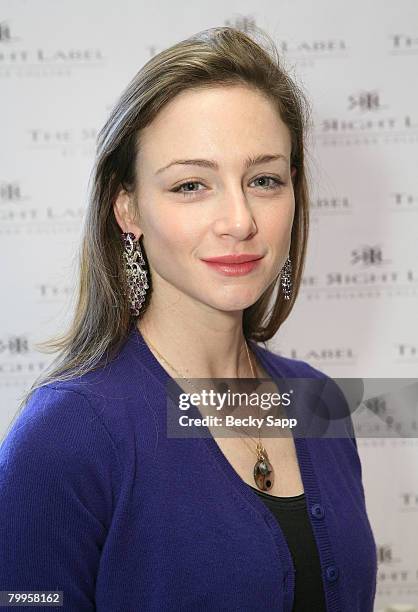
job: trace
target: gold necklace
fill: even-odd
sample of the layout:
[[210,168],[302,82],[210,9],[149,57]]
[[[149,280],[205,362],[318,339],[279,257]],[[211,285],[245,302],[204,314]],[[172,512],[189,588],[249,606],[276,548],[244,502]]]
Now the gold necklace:
[[[270,463],[266,449],[261,445],[260,431],[258,431],[258,441],[256,444],[256,448],[257,460],[253,469],[253,476],[257,488],[263,491],[268,491],[273,487],[275,474],[272,464]],[[173,365],[168,362],[161,354],[145,335],[141,329],[140,331],[141,335],[162,360],[167,365],[181,378],[185,379],[192,387],[196,388],[188,379],[176,370]],[[247,341],[245,339],[245,345],[248,359],[253,377],[256,378],[251,358],[249,353]],[[246,434],[251,440],[255,441],[252,437]],[[249,448],[249,445],[243,440]]]

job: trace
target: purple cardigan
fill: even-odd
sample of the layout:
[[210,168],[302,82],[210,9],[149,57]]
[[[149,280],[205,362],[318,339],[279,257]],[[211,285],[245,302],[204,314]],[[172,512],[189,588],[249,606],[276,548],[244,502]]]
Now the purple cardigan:
[[[69,382],[52,383],[34,392],[0,447],[0,591],[63,591],[64,610],[79,612],[146,612],[203,611],[291,612],[295,577],[291,554],[277,519],[231,466],[213,438],[167,438],[166,383],[171,380],[133,325],[117,358],[106,365]],[[334,612],[372,612],[376,586],[377,563],[376,546],[366,510],[359,455],[354,438],[297,438],[295,442],[311,525],[317,543],[328,610]],[[321,378],[327,376],[303,361],[284,358],[252,342],[262,364],[271,376]]]

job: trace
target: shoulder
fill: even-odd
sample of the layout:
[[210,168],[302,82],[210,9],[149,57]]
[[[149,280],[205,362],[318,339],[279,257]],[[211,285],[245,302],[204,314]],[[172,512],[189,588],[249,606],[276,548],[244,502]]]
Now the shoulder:
[[46,420],[56,423],[63,421],[62,426],[93,429],[104,438],[108,437],[109,445],[114,440],[114,446],[130,429],[135,406],[136,412],[145,401],[144,391],[149,384],[144,366],[126,343],[113,359],[89,370],[85,369],[64,380],[51,380],[33,392],[19,417],[20,421],[25,427],[45,424]]
[[50,383],[36,389],[12,423],[0,447],[0,464],[4,467],[14,463],[30,465],[34,467],[54,462],[60,464],[62,468],[73,466],[83,467],[95,465],[102,469],[112,461],[117,464],[118,459],[114,441],[86,395],[79,390],[63,383],[59,384]]
[[94,409],[87,393],[81,390],[80,385],[69,381],[55,381],[34,389],[19,415],[12,429],[20,432],[29,431],[34,435],[39,429],[47,426],[52,426],[64,429],[70,426],[83,425],[96,421]]
[[257,349],[272,371],[280,378],[299,379],[292,383],[293,390],[297,390],[299,398],[303,398],[300,402],[302,410],[301,416],[306,416],[303,410],[310,409],[309,433],[310,437],[349,438],[357,450],[352,414],[361,403],[362,395],[362,385],[360,379],[336,379],[305,361],[291,358],[285,357],[258,345]]

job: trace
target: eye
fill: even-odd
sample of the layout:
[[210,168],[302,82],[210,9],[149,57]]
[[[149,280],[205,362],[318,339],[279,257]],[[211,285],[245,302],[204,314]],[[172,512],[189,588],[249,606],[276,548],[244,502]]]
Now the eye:
[[269,180],[273,181],[275,183],[271,186],[268,186],[263,189],[266,190],[275,189],[278,187],[284,185],[283,181],[280,179],[276,177],[265,175],[261,175],[263,176],[258,177],[251,182]]
[[[193,189],[189,190],[188,188],[197,185],[203,185],[203,183],[199,181],[195,181],[191,180],[183,183],[170,191],[177,193],[182,193],[184,197],[194,198],[197,192],[202,191],[201,189]],[[282,180],[277,177],[267,175],[263,175],[252,180],[252,182],[259,181],[272,181],[273,185],[262,187],[262,191],[265,191],[277,189],[285,184]],[[187,190],[182,190],[184,186]]]
[[171,190],[172,192],[179,193],[183,193],[184,197],[193,196],[196,191],[201,191],[199,190],[195,190],[187,191],[189,190],[183,191],[182,188],[184,187],[188,187],[199,184],[202,185],[202,183],[198,181],[188,181],[184,183],[183,183],[177,187]]

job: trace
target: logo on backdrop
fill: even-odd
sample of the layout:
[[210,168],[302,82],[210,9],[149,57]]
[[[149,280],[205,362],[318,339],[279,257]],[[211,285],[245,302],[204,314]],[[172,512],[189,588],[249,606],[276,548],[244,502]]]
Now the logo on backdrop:
[[[281,54],[295,61],[300,65],[305,65],[313,66],[316,61],[329,58],[344,58],[348,53],[348,47],[344,38],[316,38],[314,39],[301,39],[297,40],[281,39],[275,40],[275,45]],[[226,18],[223,25],[230,27],[234,27],[242,31],[251,33],[252,26],[257,24],[256,19],[252,16],[242,15],[235,18]],[[147,46],[149,56],[152,57],[161,50],[154,44]]]
[[418,492],[414,491],[407,491],[400,494],[400,510],[405,511],[418,512]]
[[408,191],[403,191],[399,190],[387,194],[384,199],[368,200],[363,202],[360,198],[354,202],[346,195],[324,196],[319,195],[310,199],[310,209],[312,212],[312,221],[318,222],[321,217],[328,218],[351,214],[358,209],[360,211],[365,205],[370,210],[375,208],[381,211],[384,206],[388,212],[405,212],[409,211],[414,212],[418,211],[418,194]]
[[35,360],[27,336],[17,334],[6,337],[0,337],[0,384],[10,386],[16,385],[20,387],[23,380],[27,378],[32,381],[34,377],[45,369],[47,362],[43,359]]
[[94,156],[98,131],[97,127],[91,127],[82,126],[75,128],[59,128],[52,130],[41,128],[30,128],[25,129],[26,146],[29,150],[37,153],[44,151],[48,154],[52,152],[61,154],[64,157],[72,157],[76,155],[87,156],[90,158]]
[[[15,45],[9,50],[6,46],[20,42],[22,38],[13,34],[9,21],[3,19],[0,23],[0,44],[2,48],[0,55],[0,76],[9,76],[18,70],[19,77],[26,73],[31,76],[52,74],[71,75],[72,70],[78,66],[95,68],[104,66],[106,61],[100,48],[58,48],[47,50],[41,47],[19,47]],[[39,68],[44,69],[39,73]],[[23,68],[25,72],[21,73]]]
[[[356,92],[347,93],[347,106],[333,117],[323,117],[319,122],[314,135],[323,145],[341,145],[345,146],[363,144],[373,144],[391,142],[409,142],[418,139],[418,118],[416,114],[409,113],[388,113],[389,105],[382,101],[382,96],[380,90],[361,90]],[[403,95],[401,99],[403,104],[407,103],[408,97]]]
[[2,20],[4,21],[0,21],[0,44],[5,43],[9,43],[14,42],[20,40],[18,36],[13,36],[11,30],[9,22]]
[[81,145],[95,143],[96,141],[98,131],[97,128],[80,126],[78,129],[70,129],[64,128],[52,130],[36,128],[30,128],[26,131],[29,140],[28,144],[38,148],[44,146],[50,150],[51,146],[59,147],[63,145]]
[[20,234],[24,229],[33,234],[52,233],[57,234],[71,230],[78,231],[86,210],[82,206],[74,207],[58,207],[55,203],[49,204],[40,197],[38,206],[33,205],[34,197],[25,193],[25,189],[20,180],[12,181],[5,181],[0,184],[0,235]]
[[28,354],[29,350],[28,338],[25,336],[13,336],[13,335],[6,338],[0,336],[0,355],[2,356],[6,355],[10,357],[18,355]]
[[379,92],[376,90],[372,91],[362,91],[358,93],[354,94],[348,96],[348,110],[358,110],[364,112],[381,110],[388,107],[386,105],[382,105]]
[[307,299],[332,299],[336,298],[347,299],[363,297],[390,296],[408,296],[418,294],[418,272],[416,268],[408,267],[399,268],[396,263],[392,264],[392,259],[387,257],[385,246],[380,244],[360,244],[347,253],[346,266],[329,270],[323,268],[316,274],[305,274],[302,279],[301,288]]
[[[315,61],[332,57],[342,57],[347,54],[347,45],[345,40],[341,38],[336,39],[332,38],[317,38],[313,39],[301,39],[297,40],[281,39],[274,41],[279,51],[295,60],[299,63],[313,65]],[[251,31],[251,27],[257,23],[253,16],[237,16],[239,17],[226,19],[224,23],[226,26],[235,27],[245,32],[249,30]]]
[[378,594],[382,596],[394,597],[401,596],[409,597],[416,592],[418,585],[416,581],[418,577],[418,570],[410,564],[397,553],[394,553],[392,544],[384,544],[377,547],[378,570],[377,581],[377,586]]
[[[317,221],[322,216],[327,217],[345,215],[353,213],[357,208],[360,210],[364,203],[360,200],[354,202],[347,196],[323,196],[319,195],[310,199],[310,209],[312,212],[312,220]],[[384,200],[366,200],[367,207],[371,209],[374,207],[380,211],[385,207],[388,212],[405,212],[409,211],[414,212],[418,211],[418,194],[408,191],[400,191],[389,192]]]
[[400,562],[400,558],[394,556],[392,545],[388,544],[377,545],[377,554],[378,564],[391,564]]
[[311,210],[317,213],[323,212],[327,214],[330,213],[337,214],[341,212],[343,213],[352,212],[352,204],[347,196],[333,196],[335,197],[317,196],[319,197],[312,198],[310,202],[310,206]]
[[352,347],[318,347],[305,350],[300,350],[302,349],[294,347],[285,352],[292,358],[310,362],[315,362],[319,364],[353,365],[357,362],[357,357]]
[[406,192],[394,192],[390,194],[390,200],[389,210],[393,212],[398,211],[418,211],[418,196],[416,193]]
[[418,362],[418,345],[409,342],[402,342],[394,345],[394,358],[396,363],[411,363]]
[[20,181],[2,181],[0,184],[0,204],[18,203],[26,201],[29,197],[22,195],[22,187]]
[[388,36],[389,46],[389,53],[393,55],[404,55],[418,52],[418,36],[402,33],[395,33]]
[[390,260],[386,259],[383,259],[383,253],[381,245],[370,246],[366,245],[361,246],[352,250],[352,255],[351,264],[360,264],[364,267],[376,266],[380,266],[385,263],[390,263]]
[[71,287],[66,285],[64,286],[60,286],[50,283],[42,283],[36,286],[37,295],[38,299],[38,303],[45,300],[48,304],[55,299],[57,299],[57,301],[61,301],[62,299],[72,295],[73,291]]

